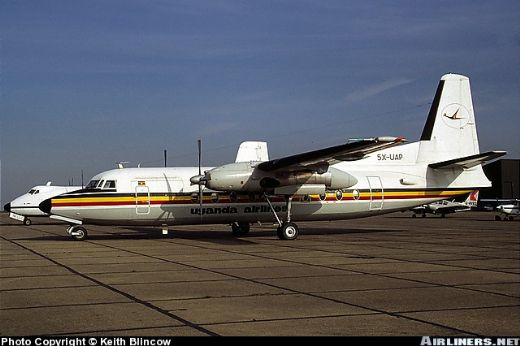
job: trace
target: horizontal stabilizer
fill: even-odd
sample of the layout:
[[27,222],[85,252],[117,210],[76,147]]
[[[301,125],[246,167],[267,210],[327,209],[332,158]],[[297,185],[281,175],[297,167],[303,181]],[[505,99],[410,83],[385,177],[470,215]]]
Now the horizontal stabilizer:
[[481,164],[484,162],[492,160],[502,156],[506,154],[506,151],[490,151],[484,153],[473,155],[455,159],[429,164],[429,167],[436,169],[457,168],[465,168],[467,169]]

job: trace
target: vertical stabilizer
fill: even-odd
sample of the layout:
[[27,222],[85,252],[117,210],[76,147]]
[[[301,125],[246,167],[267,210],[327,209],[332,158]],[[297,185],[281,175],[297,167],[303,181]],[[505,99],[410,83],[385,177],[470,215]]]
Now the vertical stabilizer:
[[241,143],[238,150],[235,162],[269,161],[268,155],[267,142],[246,141]]
[[469,78],[465,76],[454,74],[446,74],[441,78],[425,125],[421,137],[421,141],[418,162],[433,162],[452,159],[474,155],[479,153],[479,148],[477,136],[473,106],[470,87]]
[[477,207],[478,202],[479,190],[474,190],[469,194],[467,198],[464,202],[464,204],[470,207]]

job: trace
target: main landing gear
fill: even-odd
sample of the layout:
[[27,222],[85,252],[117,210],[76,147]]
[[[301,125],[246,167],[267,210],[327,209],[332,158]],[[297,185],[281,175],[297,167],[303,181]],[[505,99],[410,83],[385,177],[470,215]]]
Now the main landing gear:
[[235,222],[231,224],[232,230],[232,235],[236,237],[238,237],[243,236],[248,234],[250,230],[250,225],[249,223],[245,223]]
[[287,221],[282,221],[277,214],[267,194],[264,194],[264,196],[270,207],[270,208],[274,215],[277,221],[279,226],[277,229],[277,235],[279,239],[284,240],[293,240],[297,238],[299,234],[299,230],[297,225],[291,221],[291,209],[293,196],[287,196],[286,200],[287,206]]
[[79,225],[74,225],[67,228],[67,232],[73,239],[78,241],[82,241],[86,239],[88,235],[87,230],[83,227]]

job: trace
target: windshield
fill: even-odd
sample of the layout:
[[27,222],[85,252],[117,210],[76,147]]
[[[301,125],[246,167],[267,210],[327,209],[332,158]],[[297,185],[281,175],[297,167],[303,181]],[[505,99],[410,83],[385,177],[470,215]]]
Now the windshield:
[[100,181],[98,180],[91,180],[85,188],[88,189],[95,189]]
[[106,180],[106,181],[103,186],[103,189],[115,189],[116,187],[116,181],[114,180]]

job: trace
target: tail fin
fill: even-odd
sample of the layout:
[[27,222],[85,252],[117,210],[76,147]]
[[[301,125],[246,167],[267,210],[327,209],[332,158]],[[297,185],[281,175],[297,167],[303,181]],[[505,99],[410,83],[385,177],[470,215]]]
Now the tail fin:
[[436,162],[449,160],[479,154],[479,148],[472,100],[470,87],[469,78],[465,76],[454,74],[447,74],[441,77],[428,117],[421,136],[421,143],[418,158],[418,162]]
[[464,202],[464,204],[470,207],[476,207],[478,203],[479,190],[474,190],[469,194],[467,198]]
[[240,162],[261,161],[269,161],[268,155],[267,142],[246,141],[241,143],[238,150],[235,162]]

